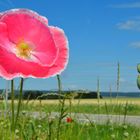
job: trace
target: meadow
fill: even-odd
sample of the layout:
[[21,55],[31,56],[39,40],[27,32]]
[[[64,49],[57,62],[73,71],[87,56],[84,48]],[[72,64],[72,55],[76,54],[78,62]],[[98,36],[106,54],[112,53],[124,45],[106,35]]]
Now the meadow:
[[[48,100],[23,100],[22,103],[20,114],[15,130],[15,140],[140,140],[140,127],[124,123],[113,123],[108,121],[104,124],[100,124],[92,122],[81,122],[77,121],[70,113],[80,113],[87,114],[85,113],[94,114],[104,114],[129,115],[135,116],[140,114],[140,98],[105,98],[100,100],[96,99],[78,99]],[[5,103],[2,99],[0,106],[1,113],[0,122],[0,138],[3,140],[11,140],[11,127],[10,106],[10,101],[9,99],[6,113],[4,113],[5,107]],[[54,118],[49,115],[54,112],[59,112],[60,114]],[[36,116],[32,115],[28,115],[28,112],[37,112],[41,115]],[[17,101],[15,101],[15,109],[17,105]],[[44,117],[40,114],[43,113],[46,115]]]

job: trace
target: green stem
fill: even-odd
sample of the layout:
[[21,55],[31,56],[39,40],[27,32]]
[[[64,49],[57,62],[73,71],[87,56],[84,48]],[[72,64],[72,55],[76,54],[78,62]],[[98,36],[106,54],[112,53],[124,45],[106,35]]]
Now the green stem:
[[60,75],[57,75],[58,86],[58,90],[59,96],[61,94],[62,88],[60,77]]
[[11,80],[11,102],[12,116],[12,123],[11,127],[12,133],[12,140],[14,140],[14,133],[15,129],[14,122],[15,118],[14,113],[14,80]]
[[100,82],[98,77],[97,82],[97,93],[98,105],[98,115],[100,112]]
[[57,134],[57,140],[61,139],[60,138],[60,131],[62,120],[65,114],[64,105],[65,107],[65,99],[64,95],[62,100],[61,102],[62,90],[62,86],[61,82],[60,75],[57,75],[58,88],[58,92],[59,96],[58,94],[59,98],[59,101],[60,105],[59,103],[60,107],[60,115],[58,121]]
[[20,87],[19,100],[17,108],[17,111],[15,123],[15,128],[18,120],[21,104],[23,91],[23,85],[24,79],[22,77],[20,83]]
[[59,103],[62,104],[61,98],[62,96],[62,87],[60,75],[57,75],[57,79],[58,89],[58,93]]
[[97,94],[98,104],[99,106],[100,100],[100,82],[98,77],[97,82]]

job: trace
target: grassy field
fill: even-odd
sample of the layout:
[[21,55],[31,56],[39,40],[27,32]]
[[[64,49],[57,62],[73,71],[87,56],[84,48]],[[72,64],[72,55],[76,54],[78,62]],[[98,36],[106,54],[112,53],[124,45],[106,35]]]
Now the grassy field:
[[[104,125],[88,124],[80,124],[74,121],[69,123],[65,121],[62,121],[60,129],[58,126],[58,119],[48,120],[48,118],[41,119],[37,119],[26,117],[22,114],[20,117],[20,120],[15,130],[15,140],[140,140],[140,128],[128,125],[108,124]],[[7,118],[1,118],[0,121],[0,138],[3,140],[11,140],[10,123],[9,119]],[[59,139],[58,136],[58,131],[59,133]]]
[[[111,104],[126,104],[126,102],[129,104],[140,105],[140,98],[127,98],[123,97],[125,98],[108,98],[100,99],[99,104],[106,104],[104,103]],[[81,100],[77,99],[72,99],[74,100],[71,100],[73,105],[78,105],[76,104],[84,105],[82,104],[86,105],[85,104],[91,105],[95,104],[96,105],[98,104],[98,100],[96,99],[79,99]],[[59,100],[41,100],[42,105],[43,104],[59,104]],[[39,104],[40,102],[39,100],[32,100],[30,101],[31,105],[32,103]],[[69,100],[67,98],[65,101],[67,105],[69,104]],[[26,102],[25,100],[24,102]]]
[[[68,112],[86,113],[101,114],[111,114],[124,115],[125,113],[128,115],[140,115],[140,98],[117,98],[119,99],[113,98],[114,99],[104,98],[106,99],[101,99],[98,103],[98,100],[96,99],[86,99],[74,100],[65,100],[65,107]],[[23,100],[22,109],[22,110],[29,111],[37,111],[54,112],[59,112],[60,109],[59,104],[59,100],[34,100],[26,101],[28,100],[24,101]],[[5,107],[3,101],[1,101],[0,108],[2,111]],[[7,106],[10,106],[10,102],[9,100],[9,105]]]
[[[99,103],[102,104],[106,103],[110,104],[111,103],[116,104],[120,103],[118,104],[125,104],[126,102],[130,104],[139,105],[140,105],[140,98],[129,98],[122,97],[118,98],[104,98],[99,100]],[[80,104],[98,104],[98,99],[73,99],[71,100],[73,105]],[[41,100],[42,104],[59,104],[59,100],[55,99],[50,99],[46,100]],[[32,100],[26,101],[28,100],[23,100],[24,103],[29,102],[31,105],[32,103],[39,104],[40,102],[40,100]],[[65,102],[67,104],[69,104],[69,99],[66,99]],[[4,100],[0,100],[0,103],[4,102],[2,101]],[[10,103],[10,99],[8,102]],[[16,103],[16,100],[15,101]]]
[[[102,114],[106,114],[129,115],[140,115],[140,98],[122,98],[114,99],[106,98],[101,100],[93,99],[67,100],[61,102],[58,100],[40,100],[22,101],[21,111],[20,118],[17,123],[15,130],[15,140],[95,140],[140,140],[140,128],[138,127],[126,124],[115,124],[108,122],[106,124],[102,125],[97,124],[93,123],[81,123],[77,122],[75,118],[71,118],[71,122],[66,120],[71,116],[67,116],[67,113],[75,112],[85,113]],[[4,114],[0,118],[0,138],[3,140],[11,140],[10,136],[11,136],[11,118],[8,114],[5,118]],[[33,118],[26,115],[26,111],[30,111],[32,112],[36,111],[41,112],[45,112],[47,117],[43,118],[39,117],[40,118]],[[49,113],[58,111],[61,115],[55,118],[49,118]],[[5,102],[1,100],[0,107],[1,111],[5,111]],[[10,100],[8,102],[7,110],[11,111],[10,110]],[[15,101],[15,108],[16,110],[17,101]]]

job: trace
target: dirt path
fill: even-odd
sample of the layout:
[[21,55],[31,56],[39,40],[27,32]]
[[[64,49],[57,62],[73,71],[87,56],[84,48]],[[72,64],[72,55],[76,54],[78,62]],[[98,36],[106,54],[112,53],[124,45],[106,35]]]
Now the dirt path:
[[[133,116],[125,115],[127,116],[121,115],[115,115],[99,114],[93,114],[75,113],[71,113],[71,116],[69,113],[67,116],[71,117],[73,120],[78,122],[79,123],[88,123],[103,124],[108,123],[106,122],[120,124],[124,123],[134,125],[140,127],[140,116]],[[50,117],[48,118],[57,118],[59,117],[59,113],[57,112],[52,112],[49,114],[44,113],[46,112],[28,112],[24,113],[28,116],[28,115],[34,118],[44,118],[48,116]],[[1,116],[3,114],[1,110],[0,113]],[[4,113],[5,115],[7,114],[5,113]],[[65,117],[64,120],[66,119]]]
[[[128,116],[120,115],[114,115],[98,114],[91,114],[75,113],[71,113],[71,117],[76,121],[80,123],[90,123],[103,124],[107,123],[107,122],[120,124],[121,122],[121,124],[124,123],[134,125],[140,127],[140,116],[130,116],[126,115]],[[38,112],[34,112],[30,114],[31,116],[35,118],[42,117],[46,117],[46,114],[45,113],[41,113],[41,114]],[[54,118],[59,117],[59,113],[57,112],[53,112],[50,114],[50,118]],[[70,116],[70,114],[67,115]]]

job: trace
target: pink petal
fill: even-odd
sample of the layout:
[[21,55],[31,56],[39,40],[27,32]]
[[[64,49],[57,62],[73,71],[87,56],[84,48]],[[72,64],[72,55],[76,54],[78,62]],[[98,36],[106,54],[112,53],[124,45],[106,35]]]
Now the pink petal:
[[[48,20],[45,16],[41,16],[37,13],[31,10],[27,9],[21,9],[19,10],[25,12],[28,14],[29,14],[34,17],[41,21],[43,23],[47,25],[48,25]],[[19,9],[14,9],[18,11]]]
[[[4,44],[4,43],[8,36],[7,27],[7,25],[5,23],[1,22],[0,23],[0,44]],[[3,40],[4,38],[4,42]]]
[[51,32],[53,36],[53,38],[55,42],[56,47],[60,49],[59,50],[58,56],[53,66],[51,68],[50,66],[49,73],[51,75],[55,75],[56,73],[58,74],[62,72],[65,68],[68,62],[69,52],[68,45],[68,41],[65,35],[63,30],[57,27],[53,27],[51,26],[49,27]]
[[48,25],[48,19],[47,18],[43,16],[39,16],[39,18],[38,16],[39,20],[47,25]]
[[[28,44],[33,44],[34,52],[35,57],[39,59],[37,60],[44,66],[52,66],[57,56],[57,49],[55,45],[51,34],[48,27],[46,24],[47,20],[46,20],[43,18],[38,15],[38,17],[34,15],[37,15],[29,10],[17,9],[18,10],[12,10],[5,13],[0,20],[1,21],[7,24],[7,27],[9,35],[9,39],[16,44],[21,40],[25,40],[23,41],[30,43]],[[43,58],[42,55],[37,55],[40,53],[44,53]],[[45,20],[45,24],[43,21]],[[38,53],[35,53],[36,52]],[[44,57],[45,56],[47,57]]]
[[12,51],[12,49],[14,46],[8,39],[7,25],[5,23],[1,22],[0,23],[0,46],[4,48],[9,51]]
[[47,25],[48,25],[48,20],[45,16],[41,16],[37,13],[34,11],[27,9],[14,9],[10,10],[0,13],[0,17],[3,15],[13,12],[21,12],[29,14],[33,17],[39,20]]

